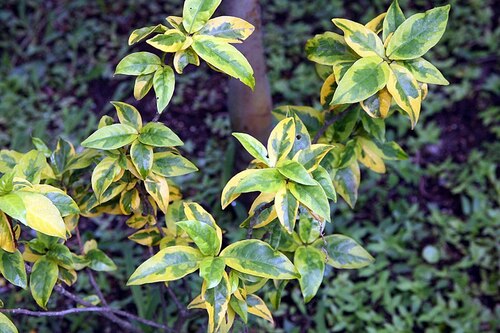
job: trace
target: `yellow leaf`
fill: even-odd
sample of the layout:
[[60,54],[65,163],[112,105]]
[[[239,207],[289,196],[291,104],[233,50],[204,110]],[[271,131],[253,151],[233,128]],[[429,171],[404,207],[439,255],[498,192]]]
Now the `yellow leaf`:
[[157,204],[160,209],[163,213],[167,212],[169,201],[169,187],[167,181],[164,177],[158,176],[153,173],[151,173],[144,182],[147,191]]
[[274,321],[271,313],[269,309],[263,300],[259,297],[255,295],[251,294],[249,295],[248,295],[246,300],[248,305],[248,312],[254,315],[262,318],[274,324]]
[[16,245],[12,228],[8,219],[6,215],[1,211],[0,212],[0,248],[8,252],[12,253],[16,250]]
[[363,137],[357,137],[357,147],[356,152],[358,160],[367,167],[372,170],[378,173],[385,173],[386,169],[385,164],[382,158],[383,154],[373,141],[370,140]]
[[383,24],[384,18],[385,18],[387,13],[384,12],[373,19],[366,24],[365,23],[365,27],[377,34],[381,32],[383,28]]

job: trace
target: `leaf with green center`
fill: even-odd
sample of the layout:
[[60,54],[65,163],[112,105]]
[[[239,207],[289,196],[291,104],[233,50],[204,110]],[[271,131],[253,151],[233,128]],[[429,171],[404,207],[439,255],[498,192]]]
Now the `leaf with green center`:
[[148,283],[171,281],[179,279],[197,270],[204,257],[199,250],[186,246],[172,246],[161,250],[156,254],[138,267],[127,282],[127,285],[140,285]]
[[0,196],[6,194],[10,193],[13,189],[13,182],[15,173],[12,171],[6,173],[2,176],[0,178]]
[[85,257],[89,262],[88,267],[95,271],[102,271],[106,272],[113,271],[117,269],[117,267],[113,261],[102,251],[98,249],[91,249],[86,253]]
[[278,170],[273,168],[266,169],[251,169],[242,171],[230,179],[224,188],[221,197],[221,204],[224,209],[242,193],[245,193],[258,191],[266,193],[274,193],[285,184],[285,180]]
[[153,47],[161,51],[169,53],[178,51],[182,48],[185,41],[186,41],[186,36],[180,31],[175,29],[171,29],[162,34],[159,34],[147,40],[146,42]]
[[207,285],[207,289],[211,289],[219,284],[224,274],[225,264],[223,259],[219,257],[206,257],[201,261],[199,269],[199,274],[201,278],[203,278]]
[[52,260],[57,264],[67,269],[72,269],[73,267],[73,256],[69,249],[69,248],[62,244],[57,243],[52,245],[51,245],[49,250],[47,253],[47,258],[51,259]]
[[321,166],[318,166],[316,170],[314,170],[312,174],[314,179],[315,180],[320,184],[328,198],[334,201],[335,203],[337,200],[337,195],[331,178],[327,171]]
[[168,147],[184,145],[182,141],[171,129],[164,125],[160,123],[153,122],[145,125],[142,129],[138,138],[141,143],[155,147]]
[[133,127],[139,131],[142,127],[142,118],[138,110],[133,106],[129,104],[122,102],[116,101],[112,101],[111,104],[115,107],[117,114],[119,120],[121,124],[124,124]]
[[117,159],[113,157],[106,157],[93,169],[91,180],[92,188],[98,200],[100,200],[105,191],[110,187],[113,182],[115,182],[115,178],[120,174],[122,170],[119,164]]
[[144,180],[151,170],[153,165],[153,148],[150,146],[142,144],[140,141],[136,140],[131,144],[130,154],[132,162],[139,173]]
[[298,234],[303,243],[309,244],[313,242],[320,237],[323,229],[324,224],[323,224],[318,220],[313,217],[307,212],[301,212],[299,216],[299,229]]
[[60,213],[62,217],[66,217],[66,216],[80,213],[79,207],[73,199],[67,194],[63,191],[55,187],[44,184],[39,185],[33,185],[32,189],[34,192],[42,194],[46,197],[56,206]]
[[360,102],[360,104],[363,109],[370,117],[375,118],[380,118],[385,119],[388,115],[392,100],[392,97],[386,88],[384,88],[376,94],[363,101]]
[[293,160],[298,162],[299,164],[303,165],[307,172],[311,172],[315,170],[320,163],[324,157],[334,146],[330,145],[320,144],[313,144],[310,148],[301,150],[293,157]]
[[213,256],[217,255],[221,245],[215,229],[209,225],[200,221],[192,220],[186,221],[180,221],[175,224],[185,231],[194,242],[200,250],[205,256]]
[[[18,331],[14,324],[12,322],[7,316],[2,313],[0,313],[0,332],[5,333],[18,333]],[[0,300],[0,304],[4,305],[2,304]]]
[[408,159],[408,155],[407,154],[396,142],[392,141],[381,144],[383,143],[375,142],[375,143],[380,150],[380,152],[383,158],[387,160],[404,160]]
[[184,69],[187,65],[192,64],[199,67],[200,63],[199,57],[196,53],[191,47],[187,48],[187,49],[176,52],[174,58],[174,62],[173,60],[175,70],[178,74],[182,74]]
[[313,247],[307,247],[301,246],[295,251],[294,260],[294,264],[300,275],[299,282],[302,293],[305,303],[308,303],[316,294],[323,280],[325,267],[324,258],[324,254]]
[[160,67],[155,73],[153,80],[153,86],[155,91],[157,104],[157,112],[162,113],[169,103],[173,95],[175,87],[175,75],[173,69],[169,66]]
[[368,114],[362,114],[361,119],[363,128],[365,131],[376,139],[381,142],[385,142],[385,135],[386,129],[385,122],[383,119],[370,117]]
[[403,111],[408,114],[411,121],[412,129],[415,127],[419,117],[421,106],[421,91],[416,80],[409,70],[404,67],[394,63],[390,65],[390,72],[389,79],[387,83],[387,88],[394,100]]
[[194,33],[200,30],[209,20],[221,2],[221,0],[186,0],[184,3],[182,19],[182,24],[187,32],[190,34]]
[[218,240],[217,244],[220,246],[216,249],[216,253],[219,253],[222,242],[222,231],[220,227],[216,223],[213,217],[200,205],[194,202],[184,202],[183,205],[185,217],[190,220],[194,220],[202,222],[210,226],[215,229],[217,236]]
[[248,309],[248,313],[249,313],[264,319],[268,321],[274,325],[274,321],[271,313],[264,301],[259,297],[255,295],[251,294],[252,295],[248,295],[246,300],[247,302]]
[[128,125],[122,124],[112,124],[114,125],[105,126],[101,128],[96,131],[80,144],[84,147],[89,148],[107,150],[111,150],[115,149],[120,148],[131,143],[136,139],[138,135],[138,131],[133,127]]
[[43,174],[47,167],[52,171],[49,166],[46,158],[43,153],[35,150],[31,150],[31,151],[23,155],[16,165],[14,169],[14,177],[18,177],[24,179],[29,182],[34,184],[38,184],[43,178]]
[[449,15],[450,5],[437,7],[423,13],[415,14],[406,20],[396,29],[387,46],[386,52],[388,57],[393,60],[406,60],[419,58],[435,45],[441,38],[445,31]]
[[286,157],[293,147],[295,139],[295,123],[293,117],[289,117],[280,121],[275,127],[272,131],[269,137],[267,145],[267,149],[269,158],[270,166],[274,167],[278,161]]
[[33,297],[37,304],[41,307],[45,309],[49,299],[58,277],[59,272],[57,264],[53,261],[49,259],[45,256],[42,256],[34,265],[30,277],[30,289]]
[[27,287],[27,277],[25,268],[25,264],[21,253],[17,250],[10,253],[0,250],[0,272],[4,278],[12,284],[24,289],[28,288]]
[[330,208],[327,197],[323,189],[317,181],[315,186],[311,186],[307,185],[303,185],[295,183],[289,183],[289,190],[298,201],[302,204],[308,208],[313,212],[323,218],[327,221],[330,221]]
[[195,35],[193,38],[193,42],[192,47],[200,57],[212,66],[226,74],[238,79],[253,90],[255,85],[255,79],[253,74],[253,70],[247,59],[234,47],[223,40],[218,39],[217,37],[201,35]]
[[338,34],[331,32],[325,32],[325,33],[316,35],[315,37],[307,41],[305,48],[308,59],[314,62],[325,65],[333,65],[340,62],[349,61],[356,61],[359,57],[346,43],[344,37]]
[[311,107],[290,105],[286,105],[275,108],[272,112],[275,118],[280,121],[288,117],[298,117],[303,123],[311,134],[311,135],[319,130],[324,122],[325,116],[324,112],[315,109]]
[[385,55],[385,51],[383,43],[375,33],[363,25],[356,22],[345,19],[332,19],[333,23],[344,32],[344,38],[346,42],[356,53],[362,57],[378,56],[384,59]]
[[214,332],[219,332],[219,329],[224,322],[228,308],[231,295],[230,290],[230,286],[228,276],[226,272],[223,272],[223,277],[219,284],[209,290],[206,286],[202,287],[202,294],[205,301],[205,307],[208,313],[208,328],[207,332],[211,333]]
[[258,240],[242,240],[234,243],[225,248],[219,255],[225,260],[226,265],[240,272],[265,278],[280,279],[294,279],[298,277],[295,269],[293,265],[287,257],[281,253],[275,250],[265,242]]
[[391,33],[394,33],[399,26],[404,22],[406,18],[399,5],[398,0],[394,0],[391,4],[384,19],[383,24],[383,41],[385,42]]
[[276,194],[275,198],[274,203],[278,218],[281,224],[290,235],[293,231],[295,226],[296,218],[299,206],[298,202],[292,194],[288,191],[286,186],[283,186]]
[[24,223],[26,223],[26,208],[20,196],[14,192],[12,192],[5,195],[0,196],[0,211],[4,212],[11,217]]
[[169,187],[167,181],[164,177],[158,176],[153,173],[148,175],[144,182],[145,188],[148,193],[154,200],[162,212],[166,214],[169,202]]
[[159,33],[164,33],[167,29],[166,27],[161,24],[157,24],[159,25],[145,27],[134,30],[129,37],[128,44],[128,45],[132,45],[144,39],[154,32]]
[[253,137],[247,134],[243,133],[231,133],[242,145],[249,154],[260,161],[266,165],[269,165],[269,161],[267,157],[267,151],[263,144]]
[[338,234],[325,236],[324,239],[319,239],[312,245],[319,249],[325,249],[328,255],[327,258],[327,264],[339,269],[356,269],[364,267],[372,263],[374,259],[365,249],[352,239],[346,236]]
[[208,21],[206,25],[199,30],[198,34],[205,35],[210,35],[224,40],[229,43],[240,43],[249,37],[253,32],[255,28],[252,24],[242,19],[237,17],[227,16],[221,16],[215,18]]
[[406,61],[396,62],[397,64],[402,66],[409,70],[414,77],[417,81],[431,84],[444,85],[449,85],[449,83],[438,69],[428,61],[422,58],[418,58],[412,60]]
[[153,83],[154,73],[150,73],[148,74],[144,74],[137,76],[135,81],[134,88],[134,96],[137,100],[141,100],[151,89],[153,85]]
[[371,96],[384,87],[388,82],[390,70],[389,65],[378,56],[373,56],[360,59],[353,64],[347,71],[338,84],[338,87],[332,99],[331,104],[335,105],[340,104],[349,104],[359,102]]
[[22,222],[31,228],[46,235],[53,236],[66,239],[66,227],[58,209],[48,198],[41,194],[29,192],[20,191],[15,193],[21,198],[26,209],[26,217],[25,221],[20,220]]
[[198,171],[198,168],[191,162],[177,153],[173,152],[160,152],[154,154],[154,159],[152,167],[152,171],[157,174],[166,177],[170,177],[179,176],[191,173]]
[[283,160],[277,163],[276,169],[286,178],[294,182],[305,185],[315,185],[316,183],[312,177],[303,165],[296,161],[290,160]]
[[382,30],[383,28],[383,23],[387,13],[382,13],[368,22],[365,26],[368,29],[372,31],[376,34],[378,35]]
[[128,55],[119,62],[115,70],[115,74],[132,75],[139,75],[152,73],[156,71],[162,63],[160,58],[156,55],[152,53],[146,52],[137,52]]

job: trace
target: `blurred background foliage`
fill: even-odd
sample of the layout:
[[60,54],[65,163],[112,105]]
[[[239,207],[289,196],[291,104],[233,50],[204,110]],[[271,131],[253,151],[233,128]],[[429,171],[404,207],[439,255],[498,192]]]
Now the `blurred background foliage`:
[[[445,3],[453,4],[448,29],[441,42],[431,50],[429,57],[451,83],[448,87],[431,86],[416,131],[409,130],[409,122],[401,117],[389,118],[387,136],[400,142],[411,157],[408,161],[391,163],[385,176],[363,171],[359,202],[353,212],[342,202],[333,208],[333,222],[328,231],[344,233],[362,242],[376,258],[376,264],[357,272],[330,270],[316,299],[305,306],[296,284],[286,289],[281,307],[275,312],[276,329],[258,320],[250,322],[250,332],[498,332],[500,309],[499,285],[500,277],[500,187],[497,167],[500,159],[499,52],[500,47],[499,6],[494,0],[445,1],[399,0],[406,16]],[[132,81],[128,78],[112,78],[116,63],[130,50],[126,43],[128,35],[135,28],[162,22],[166,15],[180,15],[181,1],[122,0],[70,1],[2,0],[0,10],[0,147],[25,151],[31,148],[30,136],[40,137],[53,145],[59,135],[78,144],[95,127],[99,117],[111,111],[110,100],[122,100],[136,104],[148,120],[155,114],[154,98],[147,97],[138,104],[132,98]],[[180,179],[185,195],[212,209],[230,239],[241,236],[238,226],[246,212],[241,204],[222,214],[218,197],[223,185],[231,175],[236,144],[230,138],[230,126],[226,110],[226,78],[203,67],[179,78],[172,104],[162,118],[186,143],[184,149],[202,172]],[[390,1],[293,0],[262,0],[265,45],[274,104],[317,105],[321,82],[303,51],[304,43],[315,34],[335,30],[330,18],[343,17],[364,23],[388,8]],[[149,255],[148,250],[125,240],[130,233],[123,220],[85,221],[83,237],[100,239],[100,246],[112,255],[120,269],[111,275],[99,275],[99,282],[114,306],[126,308],[148,318],[161,319],[160,302],[156,286],[125,288],[124,283],[141,258]],[[55,321],[42,318],[13,317],[22,332],[112,332],[113,324],[79,315]],[[32,308],[34,303],[23,292],[2,285],[0,280],[0,297],[7,307],[22,306]],[[198,292],[182,282],[173,285],[186,303]],[[188,329],[194,332],[203,330],[204,319],[196,311]],[[82,274],[76,288],[77,293],[88,294],[88,282]],[[49,306],[54,309],[65,308],[65,301],[54,297]],[[174,316],[176,307],[169,304],[165,315]],[[143,44],[132,49],[148,49]]]

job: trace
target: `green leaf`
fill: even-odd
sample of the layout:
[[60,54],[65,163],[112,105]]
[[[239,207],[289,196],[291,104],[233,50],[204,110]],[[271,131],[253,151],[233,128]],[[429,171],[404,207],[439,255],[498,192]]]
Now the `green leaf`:
[[115,124],[107,126],[101,128],[96,131],[80,144],[84,147],[89,148],[107,150],[111,150],[115,149],[120,148],[133,142],[138,136],[138,132],[135,128],[128,125],[122,124]]
[[383,40],[386,41],[389,35],[395,31],[406,19],[399,5],[398,0],[394,0],[391,4],[384,19],[383,26]]
[[0,211],[4,212],[11,217],[24,223],[26,223],[26,208],[20,196],[14,192],[12,192],[5,195],[0,196]]
[[219,257],[207,257],[202,260],[200,264],[199,273],[200,277],[204,279],[207,285],[207,289],[210,289],[218,285],[223,277],[225,266],[224,260]]
[[415,14],[403,22],[395,31],[387,46],[386,52],[389,58],[395,60],[402,60],[415,59],[422,56],[440,40],[445,31],[448,19],[450,5],[430,9],[424,13]]
[[102,271],[106,272],[113,271],[117,269],[117,267],[113,261],[102,251],[98,249],[91,249],[86,253],[85,258],[90,261],[88,267],[96,271]]
[[356,103],[366,99],[374,94],[385,86],[389,77],[390,70],[389,65],[378,56],[373,56],[360,59],[353,64],[339,82],[331,103],[332,105]]
[[144,180],[151,170],[153,165],[153,148],[150,146],[142,144],[140,141],[136,140],[131,144],[130,154],[132,162],[139,173]]
[[327,260],[327,264],[339,269],[355,269],[364,267],[372,263],[374,259],[365,249],[352,239],[346,236],[338,234],[325,236],[324,239],[319,239],[312,245],[319,249],[325,249],[328,255]]
[[188,160],[177,153],[173,152],[160,152],[154,154],[154,160],[153,162],[152,171],[157,174],[166,177],[171,177],[185,175],[199,170],[193,163]]
[[122,169],[119,164],[117,159],[113,157],[106,157],[93,169],[91,180],[92,188],[97,199],[100,200],[105,191],[115,182],[115,178],[120,174]]
[[378,56],[384,59],[385,55],[385,51],[383,43],[375,32],[372,31],[363,25],[359,23],[345,19],[332,19],[333,23],[344,32],[344,38],[346,42],[356,53],[362,57]]
[[189,220],[175,223],[184,230],[195,243],[202,253],[207,256],[213,256],[217,255],[220,248],[221,244],[216,232],[215,228],[210,226],[210,225],[199,221],[193,220]]
[[199,250],[186,246],[172,246],[161,250],[156,254],[138,267],[136,271],[132,275],[126,285],[140,285],[150,283],[177,280],[197,270],[200,263],[204,258],[202,254]]
[[222,242],[222,231],[215,221],[213,217],[200,205],[196,203],[192,202],[184,202],[183,205],[185,215],[187,219],[199,221],[204,223],[214,228],[216,231],[218,239],[219,247],[216,252],[218,253],[220,250],[220,246]]
[[115,74],[132,75],[139,75],[152,73],[156,71],[161,64],[161,59],[156,55],[152,53],[146,52],[136,52],[128,55],[119,62],[116,69]]
[[27,288],[27,278],[24,261],[22,255],[19,250],[15,250],[13,253],[9,253],[0,249],[0,272],[6,280],[12,284],[25,289]]
[[160,123],[153,122],[145,125],[142,129],[138,138],[141,143],[155,147],[168,147],[184,145],[182,141],[171,129]]
[[221,16],[210,20],[207,23],[198,33],[204,35],[210,35],[224,40],[229,43],[239,43],[249,37],[253,32],[255,28],[253,25],[242,19],[237,17],[227,16]]
[[115,107],[117,114],[119,120],[121,124],[127,125],[136,129],[139,130],[142,128],[142,118],[138,110],[133,106],[129,104],[122,102],[116,101],[112,101],[111,104]]
[[315,186],[304,185],[293,183],[289,183],[289,190],[298,201],[302,204],[308,208],[313,212],[323,218],[327,221],[330,221],[330,208],[327,197],[322,187],[317,182]]
[[44,154],[45,157],[50,157],[52,153],[52,151],[51,151],[43,140],[37,137],[32,137],[32,142],[36,149],[38,151]]
[[183,13],[183,17],[182,24],[187,32],[190,34],[194,33],[200,30],[209,20],[221,2],[221,0],[187,0],[184,2]]
[[391,70],[387,84],[387,88],[394,100],[403,111],[409,115],[413,129],[415,126],[419,117],[421,106],[421,92],[418,83],[409,70],[404,67],[394,63],[389,66]]
[[295,139],[295,125],[294,118],[289,117],[280,121],[275,127],[272,131],[269,137],[267,145],[267,149],[269,158],[270,166],[274,167],[278,161],[286,157],[293,147]]
[[303,297],[306,303],[310,301],[316,294],[323,280],[325,266],[324,259],[324,254],[313,247],[307,247],[301,246],[295,251],[294,260],[294,264],[300,275],[299,282]]
[[255,79],[253,75],[253,70],[247,59],[234,47],[223,40],[221,40],[216,37],[201,35],[195,35],[193,38],[193,42],[192,47],[199,56],[208,63],[219,70],[233,77],[238,79],[243,83],[253,89],[255,85]]
[[227,273],[223,272],[223,277],[220,283],[213,288],[209,289],[202,290],[203,297],[205,301],[206,310],[207,310],[209,319],[208,320],[208,328],[207,332],[219,332],[219,328],[220,328],[225,319],[228,308],[231,295],[229,281]]
[[167,29],[166,27],[161,24],[157,24],[159,25],[145,27],[134,30],[129,37],[128,44],[128,45],[132,45],[144,39],[154,32],[162,33],[166,31]]
[[165,66],[160,68],[155,72],[153,80],[153,86],[155,91],[157,104],[157,109],[158,113],[162,113],[169,103],[173,95],[174,90],[175,86],[175,75],[173,69],[169,66]]
[[286,186],[283,186],[276,194],[274,204],[277,214],[279,220],[281,224],[290,235],[293,231],[295,226],[296,218],[299,206],[298,202],[295,198],[288,190]]
[[18,333],[18,331],[14,324],[12,322],[7,316],[2,313],[0,313],[0,332],[3,333]]
[[248,306],[246,302],[237,298],[233,295],[230,300],[230,306],[240,317],[243,321],[245,323],[249,322],[248,321]]
[[379,141],[384,143],[385,139],[385,133],[386,129],[385,122],[383,119],[379,118],[373,118],[368,115],[366,113],[362,115],[361,119],[364,130]]
[[248,153],[252,156],[260,161],[266,165],[269,165],[269,161],[267,155],[267,151],[263,144],[259,141],[253,137],[247,134],[243,133],[231,133],[243,146]]
[[325,32],[325,33],[316,35],[315,37],[307,41],[305,48],[308,59],[314,62],[325,65],[332,65],[347,61],[356,61],[359,57],[346,43],[344,37],[338,34],[331,32]]
[[312,174],[313,174],[314,180],[316,180],[321,186],[325,192],[325,193],[327,197],[335,202],[337,201],[337,195],[331,178],[329,174],[322,166],[318,166],[316,170],[314,170]]
[[417,81],[427,83],[441,85],[449,85],[449,83],[438,69],[428,61],[422,58],[413,59],[413,60],[397,62],[397,64],[403,66],[410,71]]
[[242,193],[258,191],[266,193],[274,193],[285,184],[285,180],[278,170],[273,168],[269,168],[267,169],[251,169],[242,171],[230,179],[224,188],[221,197],[221,203],[223,208],[226,207]]
[[37,304],[41,307],[45,309],[53,289],[57,281],[59,271],[56,263],[45,256],[42,256],[34,265],[30,277],[30,289],[33,297]]
[[148,39],[146,42],[153,47],[164,52],[175,52],[181,50],[186,40],[186,36],[180,31],[175,29],[168,29],[165,33],[156,35],[152,38]]
[[258,240],[242,240],[234,243],[225,248],[221,253],[220,257],[224,258],[226,265],[240,272],[264,278],[281,279],[293,279],[298,277],[295,269],[293,265],[287,257],[281,253],[275,250],[265,242]]
[[144,74],[137,76],[135,81],[134,88],[134,97],[138,100],[140,100],[149,92],[153,85],[154,72],[148,74]]
[[0,177],[0,196],[6,194],[10,193],[13,189],[13,181],[15,174],[13,171],[6,173]]
[[311,176],[303,165],[296,161],[290,160],[284,160],[277,163],[276,169],[286,178],[294,182],[305,185],[315,185],[316,183],[312,176]]

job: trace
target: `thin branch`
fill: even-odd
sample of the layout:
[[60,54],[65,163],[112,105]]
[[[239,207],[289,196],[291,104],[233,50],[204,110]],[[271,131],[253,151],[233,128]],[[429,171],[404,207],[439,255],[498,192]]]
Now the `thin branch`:
[[59,317],[74,314],[89,312],[108,312],[112,310],[108,308],[96,307],[84,307],[82,308],[74,308],[65,310],[57,311],[33,311],[25,309],[20,308],[14,309],[0,309],[1,314],[2,313],[19,314],[38,317]]
[[269,202],[257,208],[254,213],[250,220],[246,238],[249,239],[253,238],[252,237],[253,231],[254,226],[257,224],[258,218],[261,213],[268,208],[269,208],[275,203],[273,202]]

